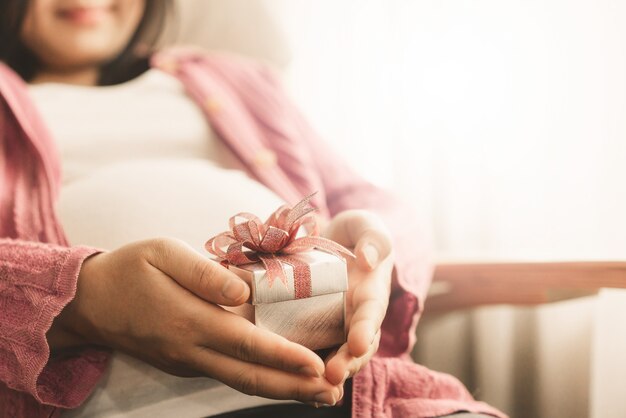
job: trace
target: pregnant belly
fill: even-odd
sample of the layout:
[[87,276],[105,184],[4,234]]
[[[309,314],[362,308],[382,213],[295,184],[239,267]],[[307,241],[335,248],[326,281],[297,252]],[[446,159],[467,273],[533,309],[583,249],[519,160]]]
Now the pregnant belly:
[[209,237],[228,229],[228,218],[238,212],[252,212],[263,220],[283,202],[279,197],[241,171],[224,169],[204,160],[157,160],[128,162],[109,166],[87,177],[63,186],[57,208],[58,214],[71,243],[113,249],[136,240],[158,237],[174,237],[184,240],[195,249],[204,253],[203,245]]

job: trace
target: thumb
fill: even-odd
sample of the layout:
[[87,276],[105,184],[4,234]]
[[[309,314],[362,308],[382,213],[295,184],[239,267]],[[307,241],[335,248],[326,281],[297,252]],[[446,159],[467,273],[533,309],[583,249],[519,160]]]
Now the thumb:
[[392,248],[392,246],[389,238],[385,232],[375,229],[369,229],[364,231],[357,243],[354,250],[357,264],[360,268],[366,271],[371,271],[376,269],[380,263],[390,255]]
[[388,230],[380,218],[373,213],[363,210],[347,210],[336,215],[330,222],[325,232],[325,236],[349,248],[354,247],[357,265],[362,269],[366,271],[374,270],[379,264],[389,256],[392,250],[392,246]]
[[156,240],[149,262],[155,267],[173,279],[179,284],[199,297],[209,302],[227,306],[238,306],[247,301],[250,295],[250,289],[247,283],[222,265],[201,255],[185,243],[174,239],[161,239]]

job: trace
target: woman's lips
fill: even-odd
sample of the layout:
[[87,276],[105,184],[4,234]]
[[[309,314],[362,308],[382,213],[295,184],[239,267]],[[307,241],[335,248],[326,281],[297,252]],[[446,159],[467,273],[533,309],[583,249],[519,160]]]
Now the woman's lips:
[[66,21],[79,26],[95,26],[108,18],[112,11],[112,7],[103,7],[99,6],[97,7],[77,7],[65,9],[62,9],[57,12],[57,16]]

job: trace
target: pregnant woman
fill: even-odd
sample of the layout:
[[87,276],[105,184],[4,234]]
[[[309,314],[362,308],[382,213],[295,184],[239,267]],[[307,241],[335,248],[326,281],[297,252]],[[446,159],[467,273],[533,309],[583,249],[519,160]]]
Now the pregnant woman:
[[[151,48],[171,6],[163,0],[2,0],[0,8],[0,234],[0,417],[167,416],[278,417],[282,416],[429,417],[469,412],[504,415],[473,398],[457,380],[411,363],[408,355],[414,342],[414,331],[429,283],[430,268],[420,233],[407,209],[396,199],[358,177],[313,133],[270,72],[260,64],[236,57],[180,49],[155,52]],[[283,202],[294,203],[312,191],[325,236],[354,249],[356,260],[349,263],[348,341],[324,358],[305,348],[255,326],[243,316],[250,290],[246,284],[226,269],[199,253],[206,239],[225,229],[227,217],[244,210],[265,217]]]

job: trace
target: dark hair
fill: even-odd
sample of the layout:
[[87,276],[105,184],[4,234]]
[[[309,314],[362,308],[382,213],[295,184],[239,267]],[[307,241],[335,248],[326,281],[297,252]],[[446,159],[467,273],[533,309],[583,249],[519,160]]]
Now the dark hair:
[[[172,7],[171,0],[147,0],[144,14],[135,32],[122,52],[110,61],[103,64],[100,70],[99,85],[112,85],[122,83],[135,77],[147,70],[149,65],[149,56],[157,43]],[[30,2],[29,0],[0,0],[0,60],[5,62],[26,81],[30,81],[38,72],[40,65],[38,58],[21,42],[21,30]]]

